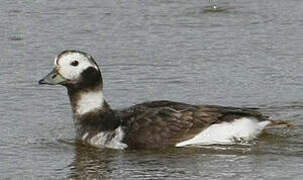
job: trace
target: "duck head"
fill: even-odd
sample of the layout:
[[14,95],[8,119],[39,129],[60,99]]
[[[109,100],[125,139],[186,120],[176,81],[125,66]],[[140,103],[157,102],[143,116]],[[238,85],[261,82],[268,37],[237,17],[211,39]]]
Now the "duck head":
[[57,85],[57,84],[65,86],[70,89],[80,90],[81,89],[91,90],[96,89],[102,89],[102,83],[103,85],[102,79],[101,72],[97,64],[92,57],[88,54],[84,52],[73,50],[65,50],[58,55],[55,59],[54,63],[55,67],[49,74],[39,81],[39,84]]
[[54,69],[47,75],[39,81],[39,84],[58,85],[62,85],[67,88],[73,110],[75,116],[83,115],[89,112],[93,112],[97,110],[104,109],[109,107],[105,102],[103,98],[103,84],[101,72],[97,64],[92,57],[88,54],[84,52],[73,50],[66,50],[59,54],[55,59],[54,65]]

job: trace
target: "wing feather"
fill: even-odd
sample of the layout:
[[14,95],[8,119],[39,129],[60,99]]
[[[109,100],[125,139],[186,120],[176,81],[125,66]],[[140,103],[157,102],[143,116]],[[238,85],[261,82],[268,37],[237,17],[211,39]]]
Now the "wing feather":
[[192,138],[197,134],[212,124],[224,122],[229,122],[242,117],[254,117],[260,121],[267,120],[267,116],[264,116],[255,109],[247,108],[239,108],[208,105],[191,105],[183,103],[167,101],[154,101],[135,105],[127,109],[121,110],[117,110],[116,113],[120,118],[125,131],[125,136],[124,140],[130,147],[143,148],[147,147],[149,148],[154,147],[173,146],[177,143]]

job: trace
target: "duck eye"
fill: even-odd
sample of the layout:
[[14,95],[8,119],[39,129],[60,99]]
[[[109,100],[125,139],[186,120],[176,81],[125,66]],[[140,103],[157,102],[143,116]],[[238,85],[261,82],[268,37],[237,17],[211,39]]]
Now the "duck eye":
[[76,66],[80,63],[78,61],[74,61],[70,64],[73,66]]

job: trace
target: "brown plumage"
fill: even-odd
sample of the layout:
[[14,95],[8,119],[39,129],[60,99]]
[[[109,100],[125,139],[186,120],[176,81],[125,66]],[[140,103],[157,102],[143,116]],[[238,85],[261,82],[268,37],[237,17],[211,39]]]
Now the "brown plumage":
[[[45,77],[38,82],[44,84],[54,85],[59,84],[66,87],[69,95],[73,111],[73,116],[76,128],[77,137],[87,143],[97,147],[106,147],[118,149],[131,148],[155,148],[171,146],[175,146],[182,142],[195,138],[198,134],[210,127],[216,127],[211,131],[214,136],[223,141],[235,138],[254,139],[263,129],[278,126],[289,126],[288,123],[280,121],[272,121],[253,108],[239,108],[210,105],[192,105],[184,103],[167,101],[159,101],[147,102],[135,105],[129,108],[121,110],[112,110],[109,104],[107,104],[103,97],[103,83],[100,69],[92,57],[86,53],[80,51],[68,50],[61,53],[55,58],[55,68]],[[232,125],[232,132],[229,132],[228,125]],[[193,143],[200,143],[200,139]],[[223,135],[218,131],[224,131]],[[233,126],[234,121],[237,125]],[[218,128],[221,124],[225,125]]]
[[239,108],[210,105],[192,105],[183,103],[167,101],[154,101],[135,105],[125,110],[116,111],[116,112],[122,121],[122,127],[124,127],[125,133],[124,141],[128,146],[138,148],[153,148],[167,146],[174,146],[178,143],[192,138],[210,125],[225,122],[229,122],[244,117],[253,117],[260,121],[264,121],[268,120],[268,117],[263,115],[255,109],[251,108]]

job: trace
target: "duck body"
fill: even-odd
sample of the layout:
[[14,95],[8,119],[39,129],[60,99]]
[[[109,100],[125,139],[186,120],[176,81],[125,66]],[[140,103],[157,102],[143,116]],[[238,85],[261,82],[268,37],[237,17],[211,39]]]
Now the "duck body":
[[117,149],[134,148],[150,148],[179,147],[195,145],[224,144],[230,144],[240,140],[249,141],[255,138],[267,127],[274,123],[255,109],[249,108],[243,108],[227,107],[212,105],[192,105],[180,102],[164,101],[155,101],[138,104],[125,109],[117,110],[113,110],[103,97],[103,83],[100,69],[91,56],[84,52],[72,50],[67,50],[59,54],[55,59],[55,69],[38,83],[43,84],[48,84],[53,85],[60,84],[67,88],[72,108],[77,138],[91,145],[98,147],[104,147]]
[[253,109],[228,107],[209,105],[192,105],[178,102],[166,101],[153,101],[135,105],[127,109],[116,112],[122,120],[122,124],[125,134],[124,141],[129,147],[138,148],[156,148],[168,146],[174,146],[179,147],[193,145],[226,144],[235,143],[235,140],[242,140],[249,141],[257,137],[257,136],[265,127],[271,123],[269,119]]

